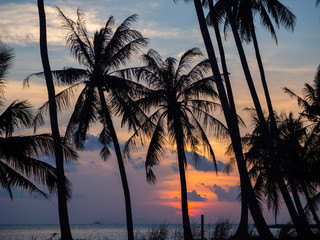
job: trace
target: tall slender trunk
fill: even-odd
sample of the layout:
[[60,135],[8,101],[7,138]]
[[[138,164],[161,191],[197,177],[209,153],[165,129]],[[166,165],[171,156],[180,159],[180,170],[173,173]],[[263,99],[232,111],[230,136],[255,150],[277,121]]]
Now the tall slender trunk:
[[51,69],[50,67],[47,48],[46,25],[46,19],[43,0],[38,0],[38,7],[40,27],[40,50],[47,88],[49,103],[49,107],[51,127],[52,134],[54,142],[57,176],[58,203],[59,218],[61,234],[61,240],[71,240],[72,238],[69,222],[68,213],[66,191],[65,181],[63,153],[60,136],[57,117],[57,108],[55,98],[55,90],[51,73]]
[[[229,77],[224,50],[220,33],[218,22],[214,18],[215,16],[213,4],[213,0],[209,0],[209,6],[216,38],[218,46],[222,69],[223,69],[223,74],[226,85],[227,94],[230,107],[235,113],[236,111],[231,84]],[[248,206],[246,198],[246,194],[242,194],[241,203],[241,215],[240,222],[238,226],[238,228],[234,236],[235,239],[244,239],[248,238],[249,234],[248,233]],[[245,192],[244,188],[244,184],[240,181],[241,194]]]
[[185,170],[186,156],[185,156],[183,140],[183,135],[181,127],[178,122],[177,117],[176,117],[174,125],[175,129],[175,135],[177,148],[178,158],[179,173],[180,177],[181,191],[181,196],[182,216],[183,224],[184,240],[193,240],[188,211],[187,189]]
[[119,143],[113,124],[112,120],[107,107],[105,97],[103,91],[101,87],[98,87],[98,90],[101,104],[105,118],[105,124],[106,124],[111,136],[115,150],[117,158],[118,165],[121,178],[122,185],[125,199],[126,214],[127,232],[128,236],[128,240],[134,240],[132,213],[130,194],[125,168],[123,160]]
[[263,65],[260,53],[257,39],[253,23],[251,26],[251,32],[257,61],[259,69],[262,84],[267,104],[271,125],[271,130],[272,134],[275,139],[277,144],[277,148],[280,154],[280,156],[283,161],[284,169],[288,176],[288,180],[292,193],[296,208],[297,208],[299,216],[306,226],[307,221],[297,189],[297,185],[292,173],[292,171],[289,165],[287,157],[284,151],[283,145],[279,136],[279,131],[278,131],[271,100],[266,79]]
[[244,186],[244,184],[240,182],[241,192],[241,212],[240,221],[236,232],[233,237],[233,239],[247,239],[249,238],[248,225],[248,202],[245,194],[242,194],[245,192],[243,188]]
[[219,96],[229,131],[238,167],[240,178],[243,183],[243,192],[247,197],[249,207],[253,218],[261,239],[267,240],[274,239],[274,238],[267,225],[263,217],[256,198],[254,194],[250,180],[248,174],[245,162],[243,155],[240,136],[238,125],[237,116],[236,112],[231,109],[228,102],[227,97],[222,81],[217,63],[215,54],[205,20],[203,11],[202,6],[200,0],[194,0],[194,3],[196,11],[201,32],[208,55],[217,87]]
[[225,80],[227,93],[229,105],[231,109],[235,112],[236,111],[233,94],[231,84],[227,67],[225,55],[221,37],[218,23],[216,19],[214,19],[215,15],[213,5],[213,0],[209,0],[209,4],[210,12],[212,12],[212,19],[216,38],[218,46],[220,58],[221,60],[221,64],[223,72],[224,80]]
[[239,54],[244,73],[246,77],[247,82],[255,107],[259,120],[261,124],[264,138],[267,146],[268,152],[270,156],[270,162],[278,184],[280,190],[287,207],[292,220],[296,228],[298,235],[302,238],[307,239],[312,239],[313,235],[310,229],[304,223],[299,217],[296,210],[289,193],[280,170],[279,162],[277,160],[271,137],[262,110],[257,93],[256,92],[250,72],[246,59],[240,38],[237,29],[234,19],[232,14],[230,5],[228,1],[223,1],[225,8],[232,30],[235,41]]

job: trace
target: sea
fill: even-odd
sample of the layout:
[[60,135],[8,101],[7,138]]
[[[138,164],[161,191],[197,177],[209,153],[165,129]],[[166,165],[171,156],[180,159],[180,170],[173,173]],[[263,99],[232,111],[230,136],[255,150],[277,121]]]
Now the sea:
[[[0,227],[0,240],[56,240],[60,239],[60,232],[59,225],[30,224],[23,225],[21,224],[17,225],[3,224]],[[126,225],[118,224],[88,224],[86,225],[82,224],[80,225],[71,225],[72,236],[76,240],[127,240]],[[135,233],[135,239],[148,239],[148,236],[152,230],[160,230],[162,225],[167,229],[168,235],[167,239],[179,239],[179,237],[182,233],[182,225],[178,224],[164,224],[160,225],[152,224],[138,224],[134,225]],[[205,224],[205,235],[211,234],[214,229],[214,224]],[[194,232],[200,233],[200,225],[196,224],[192,226]],[[232,230],[236,228],[236,224]]]
[[[60,230],[59,225],[51,224],[0,224],[0,240],[60,240]],[[127,230],[125,224],[105,224],[98,223],[94,224],[71,224],[72,235],[74,240],[127,240]],[[165,223],[161,224],[138,224],[134,225],[134,234],[136,240],[158,239],[150,237],[159,235],[161,230],[165,230],[166,234],[166,240],[178,240],[183,239],[183,229],[181,224],[170,224]],[[204,224],[204,237],[207,239],[212,238],[217,224]],[[200,224],[192,224],[191,227],[193,235],[195,239],[201,239],[201,228]],[[271,232],[276,236],[279,234],[280,226],[270,225]],[[233,234],[237,229],[237,224],[230,223],[229,228],[229,234]],[[253,225],[249,225],[249,230],[253,235],[257,234],[257,231]],[[222,226],[222,228],[226,226]]]

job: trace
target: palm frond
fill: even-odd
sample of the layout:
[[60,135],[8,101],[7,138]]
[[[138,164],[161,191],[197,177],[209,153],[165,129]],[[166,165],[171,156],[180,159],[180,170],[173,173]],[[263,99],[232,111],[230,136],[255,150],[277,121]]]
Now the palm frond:
[[267,0],[261,0],[263,5],[267,6],[267,9],[270,13],[278,27],[281,25],[286,29],[288,29],[292,31],[294,30],[296,17],[290,10],[279,1],[277,0],[271,0],[273,1]]
[[187,76],[190,80],[195,81],[205,78],[207,74],[211,73],[211,67],[210,63],[208,59],[205,59],[200,62],[191,69],[187,75]]
[[0,134],[6,133],[5,134],[7,137],[12,136],[13,132],[14,132],[15,128],[20,126],[29,127],[32,121],[33,115],[31,110],[31,106],[28,101],[20,101],[14,100],[0,116]]
[[160,156],[163,155],[163,148],[166,143],[165,135],[164,133],[164,129],[162,125],[162,120],[161,122],[162,117],[160,117],[152,136],[148,149],[146,159],[145,165],[147,181],[154,184],[156,181],[156,177],[152,169],[153,167],[154,166],[160,163]]
[[213,82],[211,77],[207,77],[209,78],[204,78],[191,83],[182,90],[179,94],[183,95],[183,99],[188,99],[193,98],[200,99],[202,96],[205,100],[205,98],[214,99],[218,97],[218,95],[214,88],[214,82]]
[[141,58],[142,62],[147,66],[148,66],[149,71],[153,72],[154,74],[158,72],[160,72],[161,67],[163,64],[163,62],[160,55],[156,50],[152,49],[150,49],[147,53],[147,54],[142,55]]
[[202,126],[198,120],[199,119],[195,116],[190,112],[190,113],[192,116],[195,124],[197,128],[200,133],[201,140],[203,147],[204,147],[206,156],[208,156],[210,160],[212,160],[214,164],[216,172],[217,174],[218,172],[217,163],[214,152],[205,132]]
[[269,31],[273,39],[275,40],[276,44],[278,44],[278,41],[276,33],[273,25],[268,13],[264,7],[261,7],[260,10],[259,14],[260,16],[260,21],[262,25],[263,26]]
[[191,66],[198,57],[202,57],[203,55],[199,48],[193,48],[188,50],[181,56],[180,61],[178,65],[178,67],[176,71],[176,76],[174,77],[178,80],[180,76],[183,75],[184,71],[185,71],[191,67]]
[[[53,77],[53,79],[58,86],[64,86],[77,83],[77,82],[85,80],[88,76],[88,74],[86,70],[75,68],[70,67],[66,67],[61,70],[55,70],[51,71],[51,73]],[[30,78],[34,76],[39,77],[44,77],[44,72],[36,72],[38,73],[33,73],[31,74],[23,80],[23,85],[29,88]]]
[[99,136],[99,141],[102,145],[103,146],[100,152],[100,157],[105,161],[109,158],[110,154],[111,154],[108,146],[109,146],[112,141],[109,130],[108,130],[107,126],[104,126]]
[[[74,92],[77,87],[82,84],[84,84],[81,82],[79,83],[73,84],[73,85],[63,90],[57,94],[56,94],[55,98],[57,107],[57,110],[60,112],[64,110],[67,110],[70,106],[71,101],[74,96]],[[49,112],[49,101],[48,101],[43,104],[43,105],[39,107],[34,117],[32,125],[33,125],[34,131],[35,133],[38,127],[44,124],[44,117],[45,115],[46,117]]]
[[9,68],[12,66],[12,61],[14,56],[13,51],[13,49],[8,49],[4,47],[1,47],[0,50],[0,94],[3,95],[3,89],[2,89],[5,83],[6,78],[8,73]]
[[3,188],[7,190],[10,196],[11,200],[13,200],[13,198],[12,187],[16,186],[28,191],[29,192],[33,194],[35,193],[47,199],[50,199],[50,196],[46,193],[41,190],[34,184],[26,178],[16,171],[5,164],[0,160],[0,183],[2,187]]
[[70,49],[70,50],[73,55],[78,61],[78,62],[83,64],[88,67],[92,67],[93,65],[92,57],[93,49],[89,48],[91,47],[86,44],[87,39],[82,40],[81,35],[84,31],[82,29],[79,34],[79,27],[78,25],[81,21],[77,23],[70,19],[62,12],[60,8],[56,7],[59,14],[59,17],[62,21],[62,27],[70,31],[69,32],[66,38],[67,44],[69,45]]
[[136,56],[141,52],[142,48],[146,47],[148,43],[148,39],[142,37],[133,40],[128,43],[117,50],[117,52],[107,59],[105,63],[108,68],[113,69],[118,69],[121,63],[123,65],[127,64],[127,62],[132,60],[132,57]]
[[86,136],[88,129],[89,131],[90,124],[95,122],[98,118],[100,109],[100,104],[98,95],[95,89],[89,85],[84,88],[80,94],[77,100],[75,105],[74,110],[71,116],[66,130],[65,137],[66,139],[70,139],[72,137],[75,144],[78,149],[83,149],[83,141],[85,141],[87,137]]

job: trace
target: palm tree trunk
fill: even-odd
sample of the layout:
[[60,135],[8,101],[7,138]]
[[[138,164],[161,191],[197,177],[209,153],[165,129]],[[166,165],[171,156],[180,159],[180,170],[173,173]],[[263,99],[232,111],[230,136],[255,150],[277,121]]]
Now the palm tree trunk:
[[246,77],[247,82],[257,113],[260,122],[262,127],[263,134],[267,147],[270,157],[270,162],[276,178],[280,190],[287,207],[292,220],[296,228],[297,232],[299,236],[305,239],[312,239],[313,235],[310,229],[300,219],[297,213],[283,178],[280,168],[279,163],[275,155],[275,151],[273,145],[268,129],[267,124],[265,120],[259,100],[258,96],[255,89],[250,72],[246,59],[242,45],[236,26],[234,19],[232,14],[230,5],[228,1],[223,1],[228,18],[232,29],[234,38],[236,43],[244,73]]
[[263,65],[259,49],[257,38],[255,32],[254,26],[252,23],[251,28],[251,32],[257,61],[259,69],[262,84],[264,91],[268,109],[271,122],[271,129],[274,136],[277,144],[277,148],[283,161],[284,169],[288,176],[288,181],[290,185],[295,205],[298,211],[298,215],[305,224],[307,224],[307,219],[305,215],[297,189],[297,185],[290,168],[288,163],[287,156],[285,155],[283,146],[279,137],[279,133],[277,127],[271,100],[267,84]]
[[179,121],[176,119],[174,124],[175,126],[175,135],[177,148],[178,158],[179,173],[180,177],[181,191],[181,198],[182,214],[183,226],[184,236],[184,240],[193,240],[190,223],[188,211],[187,189],[187,187],[185,173],[186,156],[185,156],[183,140],[183,135],[181,127],[177,122]]
[[[218,23],[215,19],[213,19],[213,24],[216,38],[218,46],[220,56],[224,79],[226,84],[226,88],[228,97],[228,101],[231,109],[233,109],[233,111],[236,111],[235,106],[232,89],[228,71],[227,68],[226,60],[223,46],[219,28]],[[214,15],[213,0],[209,0],[209,4],[210,12],[212,12],[212,17],[214,18],[215,14]]]
[[[231,84],[230,82],[229,75],[227,68],[226,60],[223,46],[219,28],[218,23],[214,18],[215,17],[213,5],[213,1],[209,0],[209,5],[210,11],[212,15],[213,20],[212,21],[214,28],[216,38],[219,50],[220,57],[221,61],[221,65],[223,70],[223,74],[226,85],[226,88],[228,97],[228,101],[230,105],[230,107],[235,113],[236,111]],[[241,203],[241,215],[240,222],[238,226],[238,228],[234,236],[235,239],[246,239],[249,237],[248,230],[248,205],[246,199],[245,201],[246,195],[247,194],[242,194]],[[243,183],[240,183],[241,191],[243,193],[245,192]]]
[[[245,194],[241,194],[241,213],[240,222],[237,229],[236,233],[233,235],[232,239],[249,239],[248,226],[248,206]],[[241,189],[241,193],[246,192],[241,188],[243,188],[244,184],[240,183]]]
[[203,11],[200,0],[194,0],[194,3],[196,11],[201,32],[208,55],[217,87],[220,99],[230,135],[238,167],[240,178],[243,184],[242,194],[246,195],[251,213],[261,239],[267,240],[274,239],[274,238],[267,225],[263,217],[256,198],[253,191],[251,183],[249,178],[248,173],[243,155],[238,125],[237,116],[236,112],[231,109],[228,102],[227,97],[222,81],[217,63],[215,54],[205,20]]
[[116,154],[117,158],[118,165],[121,178],[122,185],[125,199],[126,214],[127,232],[128,236],[128,240],[134,240],[132,213],[130,194],[125,168],[123,160],[119,143],[113,124],[112,120],[107,107],[105,97],[103,91],[101,87],[99,87],[98,92],[99,90],[99,95],[101,104],[105,118],[105,123],[107,127],[110,132],[110,135],[112,139]]
[[54,142],[57,176],[58,203],[59,217],[61,236],[61,240],[72,240],[72,237],[69,222],[68,213],[65,181],[63,152],[61,142],[58,124],[57,115],[57,110],[55,98],[55,90],[51,73],[51,69],[50,67],[47,48],[46,25],[46,19],[43,0],[38,0],[38,5],[40,28],[40,50],[43,68],[44,70],[48,94],[51,129]]

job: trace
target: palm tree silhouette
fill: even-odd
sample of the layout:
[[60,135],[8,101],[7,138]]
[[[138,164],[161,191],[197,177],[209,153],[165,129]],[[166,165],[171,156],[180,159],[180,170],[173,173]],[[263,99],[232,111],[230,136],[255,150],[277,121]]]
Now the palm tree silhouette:
[[304,111],[300,114],[306,118],[313,123],[315,128],[319,130],[320,124],[320,65],[319,65],[316,72],[313,82],[313,85],[306,83],[302,91],[303,91],[303,97],[301,97],[296,94],[291,90],[288,88],[284,88],[285,92],[289,94],[289,95],[297,100],[298,104],[303,110]]
[[217,134],[228,135],[227,130],[224,125],[209,113],[215,109],[220,107],[220,105],[212,101],[217,95],[213,87],[213,78],[204,76],[210,71],[210,65],[208,60],[204,60],[194,65],[195,60],[203,55],[198,48],[194,48],[187,51],[181,56],[180,60],[170,57],[163,61],[158,52],[152,49],[141,58],[143,62],[146,66],[140,68],[136,73],[138,80],[142,79],[147,83],[150,88],[144,97],[138,99],[136,103],[142,109],[154,111],[146,122],[145,127],[148,129],[139,129],[131,138],[127,144],[134,143],[136,138],[139,138],[142,130],[148,133],[151,139],[148,149],[145,163],[147,180],[152,183],[155,183],[156,179],[152,169],[153,166],[160,163],[160,158],[166,143],[175,144],[177,150],[181,189],[181,195],[182,215],[184,234],[184,239],[193,239],[191,231],[188,211],[187,192],[185,169],[187,162],[185,152],[186,148],[191,148],[195,158],[197,158],[201,145],[209,158],[216,162],[213,150],[207,137],[205,131],[207,126],[214,128]]
[[318,170],[319,172],[319,145],[320,135],[311,124],[304,126],[301,115],[296,119],[293,118],[293,114],[289,114],[289,116],[285,116],[279,127],[280,135],[285,147],[285,151],[288,156],[287,159],[290,159],[289,164],[292,170],[293,175],[296,180],[298,189],[305,197],[307,201],[308,207],[306,208],[307,212],[311,214],[319,228],[320,226],[320,221],[316,212],[317,206],[312,203],[312,199],[318,191],[317,188],[319,185]]
[[[89,38],[85,23],[84,15],[79,9],[77,12],[78,21],[74,21],[69,18],[57,7],[64,28],[68,29],[67,42],[73,55],[81,65],[85,66],[87,69],[71,68],[65,68],[62,70],[51,71],[55,80],[60,84],[69,86],[55,96],[60,110],[70,106],[70,98],[73,97],[74,91],[80,86],[84,86],[78,97],[72,114],[67,127],[65,135],[67,139],[73,138],[77,148],[83,149],[83,143],[86,139],[87,132],[91,124],[99,120],[103,127],[98,140],[104,145],[99,155],[105,160],[111,155],[108,146],[112,142],[115,150],[121,178],[125,200],[128,237],[130,240],[134,239],[132,215],[130,195],[123,159],[117,135],[113,123],[112,116],[122,116],[122,124],[128,123],[130,129],[139,124],[139,119],[135,117],[140,111],[130,104],[131,98],[142,86],[128,79],[120,77],[118,73],[121,65],[125,64],[130,61],[132,57],[140,52],[141,48],[147,45],[148,40],[142,36],[139,32],[130,28],[133,22],[137,20],[137,15],[133,15],[129,17],[118,27],[114,31],[114,17],[110,17],[103,28],[95,32],[93,39]],[[38,111],[36,124],[42,121],[48,103],[46,103]],[[37,76],[43,76],[43,73],[36,73],[31,75],[25,80],[27,84],[30,76],[36,75]]]
[[61,234],[61,240],[71,240],[72,236],[70,228],[67,205],[68,191],[66,180],[64,172],[64,158],[63,153],[62,142],[60,136],[57,115],[57,107],[55,99],[55,89],[52,76],[51,71],[48,55],[47,45],[46,24],[46,19],[44,5],[43,0],[38,0],[39,26],[40,24],[40,51],[43,68],[46,82],[47,89],[49,102],[49,107],[51,128],[54,144],[57,173],[58,204],[59,218]]
[[[12,187],[16,186],[31,193],[39,194],[46,198],[51,198],[48,194],[38,188],[31,180],[46,185],[51,193],[55,193],[57,189],[57,176],[56,169],[52,166],[35,158],[40,155],[54,154],[54,147],[51,135],[45,134],[26,136],[13,136],[14,132],[17,127],[30,127],[33,119],[33,115],[31,109],[31,105],[26,101],[20,101],[14,100],[0,115],[0,178],[1,186],[8,191],[11,199],[13,199]],[[11,64],[13,56],[12,51],[5,48],[0,48],[0,80],[1,90],[5,83],[6,75]],[[74,159],[76,155],[69,146],[64,146],[64,153],[67,159]],[[70,198],[71,191],[69,181],[68,184],[68,197]],[[1,106],[4,103],[0,99]]]
[[[201,32],[208,55],[218,92],[230,135],[236,158],[238,168],[242,185],[241,189],[246,197],[251,213],[260,236],[263,239],[272,239],[274,238],[269,229],[262,215],[261,209],[260,209],[249,178],[248,173],[243,155],[240,135],[237,116],[235,109],[231,107],[225,90],[223,84],[216,58],[204,15],[202,7],[200,0],[193,0],[194,4],[197,15],[200,28]],[[184,2],[188,2],[187,0]]]
[[[282,149],[281,142],[278,136],[278,132],[275,119],[273,115],[274,111],[272,105],[267,84],[263,65],[255,31],[254,16],[256,13],[260,16],[262,25],[268,29],[277,43],[277,37],[271,19],[272,18],[278,27],[281,25],[288,29],[293,30],[295,23],[295,17],[289,9],[276,0],[266,0],[258,1],[244,0],[242,1],[232,1],[232,11],[241,39],[248,43],[252,41],[253,42],[262,83],[268,108],[271,121],[272,130],[276,139],[278,144],[278,148]],[[225,4],[219,1],[212,7],[212,0],[210,3],[210,10],[213,14],[209,12],[208,17],[212,16],[216,18],[216,21],[221,22],[224,17],[225,19],[224,31],[226,31],[231,21],[226,17]],[[299,210],[299,215],[304,215],[299,197],[298,196],[293,178],[289,177],[289,180],[294,193],[294,199]],[[208,21],[212,24],[215,21]],[[246,78],[250,77],[248,73]],[[289,168],[287,171],[291,171]]]
[[[307,208],[311,213],[317,224],[319,224],[319,219],[316,213],[315,207],[312,203],[312,197],[317,194],[318,178],[316,173],[319,169],[319,135],[312,127],[310,130],[310,125],[304,126],[301,117],[294,119],[291,112],[288,117],[286,114],[281,114],[277,121],[279,130],[279,136],[283,144],[286,157],[289,161],[288,163],[293,171],[292,173],[295,180],[298,184],[297,188],[301,193],[305,195],[309,207]],[[249,175],[255,182],[255,188],[256,194],[262,199],[265,195],[268,205],[268,209],[272,208],[276,218],[281,206],[280,202],[279,189],[268,158],[270,157],[263,139],[261,125],[254,111],[252,117],[255,127],[252,133],[242,138],[243,145],[246,150],[245,155],[247,161],[250,168]],[[284,164],[281,164],[285,178],[288,178],[283,168]],[[269,128],[271,128],[270,118],[268,118]]]
[[[289,95],[297,100],[298,104],[303,110],[300,114],[302,117],[308,119],[311,123],[312,133],[314,133],[310,135],[310,139],[306,142],[311,144],[305,144],[305,153],[317,149],[317,144],[313,145],[312,143],[316,142],[313,136],[317,136],[319,132],[320,122],[320,103],[319,105],[320,99],[320,65],[317,69],[314,79],[313,85],[306,83],[303,89],[303,97],[301,97],[296,94],[291,90],[287,88],[284,88],[285,92],[289,94]],[[311,199],[306,195],[310,195],[305,187],[303,187],[303,191],[307,198],[310,203]],[[312,213],[317,222],[319,221],[316,218],[314,213]],[[312,204],[308,204],[311,206],[310,210],[312,211]],[[315,198],[319,198],[319,195]],[[310,154],[306,155],[309,156]]]
[[[279,160],[275,154],[275,148],[272,142],[272,139],[265,120],[257,92],[256,91],[250,71],[243,48],[234,15],[232,11],[234,10],[235,6],[232,5],[233,1],[223,1],[223,6],[225,10],[227,17],[231,27],[241,62],[251,96],[260,121],[264,132],[264,137],[269,150],[271,165],[280,188],[283,197],[289,212],[292,220],[298,232],[299,236],[307,238],[313,238],[313,235],[308,225],[303,211],[297,212],[294,204],[289,193],[283,178],[283,174],[281,173],[279,164]],[[298,195],[293,192],[294,197],[296,204],[300,203]],[[289,178],[291,186],[295,187],[294,182],[291,177]],[[303,209],[298,206],[298,211]]]

